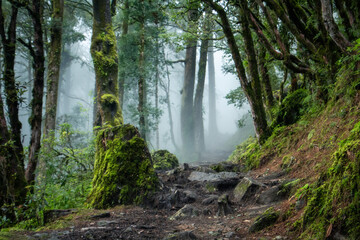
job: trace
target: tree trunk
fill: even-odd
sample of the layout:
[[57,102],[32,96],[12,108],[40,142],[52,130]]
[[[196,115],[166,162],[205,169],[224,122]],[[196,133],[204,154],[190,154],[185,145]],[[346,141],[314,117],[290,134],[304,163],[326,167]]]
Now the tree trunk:
[[[122,25],[122,30],[121,39],[124,40],[125,40],[127,33],[128,35],[129,16],[129,1],[127,0],[125,0],[123,13],[124,15],[124,19]],[[123,108],[124,98],[125,78],[126,77],[125,74],[124,70],[121,70],[119,76],[119,102],[121,110]],[[125,56],[120,55],[120,61],[125,61]],[[124,49],[126,46],[126,44],[124,44],[123,47]]]
[[145,139],[146,141],[146,115],[145,111],[146,97],[146,92],[145,71],[145,27],[144,23],[145,19],[142,19],[140,24],[141,24],[140,36],[139,57],[139,70],[138,91],[138,96],[139,100],[138,104],[139,120],[139,124],[141,137]]
[[[156,50],[155,71],[155,109],[158,110],[159,106],[159,83],[160,79],[159,62],[159,57],[160,51],[159,40],[157,36],[156,39]],[[160,139],[159,132],[159,120],[160,122],[159,116],[160,115],[156,114],[156,124],[155,122],[156,128],[156,149],[159,149],[159,143]]]
[[[223,31],[227,39],[227,42],[230,49],[235,66],[240,82],[251,108],[251,109],[256,135],[260,143],[264,142],[268,136],[269,132],[262,100],[260,85],[256,61],[251,34],[249,27],[249,23],[247,18],[248,14],[240,13],[244,22],[242,22],[242,31],[244,39],[246,52],[248,56],[249,68],[251,82],[248,81],[239,50],[228,19],[225,10],[219,5],[211,0],[203,0],[207,3],[216,11],[220,18],[222,25]],[[246,2],[241,2],[242,6],[242,11],[246,11]]]
[[352,45],[344,36],[340,31],[338,27],[333,18],[332,7],[332,1],[328,0],[321,0],[322,15],[324,22],[325,27],[330,36],[336,44],[341,50],[343,52],[348,52],[347,48],[352,46]]
[[118,84],[117,80],[118,76],[118,59],[116,45],[116,40],[112,25],[111,16],[110,0],[100,1],[102,0],[93,0],[93,31],[91,45],[91,54],[93,59],[96,81],[96,92],[97,96],[96,100],[99,105],[99,112],[102,126],[114,126],[122,124],[123,122],[122,114],[119,102],[118,91]]
[[270,78],[268,71],[268,69],[266,65],[266,61],[265,57],[266,55],[266,51],[264,47],[262,46],[260,46],[259,62],[260,70],[261,74],[262,84],[264,91],[266,102],[266,104],[269,110],[273,107],[274,103],[274,99],[272,89]]
[[23,168],[24,164],[23,147],[21,140],[21,131],[22,125],[19,119],[19,99],[18,92],[16,86],[15,74],[14,69],[15,63],[16,41],[16,21],[18,12],[18,8],[12,5],[11,10],[10,24],[8,28],[7,37],[5,31],[5,25],[2,7],[0,7],[0,32],[3,48],[4,72],[3,76],[5,85],[5,91],[8,114],[10,122],[11,130],[11,134],[10,138],[14,141],[14,146],[16,150],[20,163]]
[[[207,57],[207,53],[209,44],[208,36],[206,35],[204,39],[201,41],[200,54],[198,74],[198,79],[196,91],[195,95],[194,108],[194,124],[195,144],[196,152],[201,153],[205,148],[204,130],[203,117],[203,96],[205,81],[206,71]],[[206,25],[204,29],[205,35],[208,34],[208,28]]]
[[64,0],[52,0],[52,21],[50,30],[50,34],[51,38],[50,45],[48,61],[47,80],[46,110],[45,119],[44,132],[46,138],[50,132],[55,130],[57,113],[58,91],[60,71],[61,60],[62,42],[62,29],[64,6]]
[[38,154],[40,149],[41,143],[41,134],[42,112],[43,101],[44,79],[44,73],[45,69],[44,64],[45,59],[44,54],[43,29],[42,28],[42,0],[33,0],[31,6],[31,11],[29,8],[29,12],[32,18],[34,29],[34,49],[32,49],[32,54],[34,62],[34,85],[32,93],[33,98],[31,103],[32,109],[32,114],[29,120],[30,125],[31,129],[31,138],[30,142],[28,159],[29,159],[27,168],[25,174],[26,179],[29,185],[33,185],[35,178],[35,173],[38,161]]
[[[196,54],[197,38],[193,37],[188,40],[186,45],[185,68],[184,79],[182,92],[181,107],[181,126],[182,146],[185,157],[190,157],[194,152],[194,133],[193,110],[193,100],[195,79],[196,59]],[[194,23],[197,19],[196,12],[198,10],[190,10],[188,20],[189,18],[189,28],[191,28],[191,24],[196,24]]]
[[211,40],[209,41],[208,60],[208,65],[209,93],[209,139],[212,144],[218,135],[217,119],[216,110],[216,93],[215,74],[214,53],[213,41]]

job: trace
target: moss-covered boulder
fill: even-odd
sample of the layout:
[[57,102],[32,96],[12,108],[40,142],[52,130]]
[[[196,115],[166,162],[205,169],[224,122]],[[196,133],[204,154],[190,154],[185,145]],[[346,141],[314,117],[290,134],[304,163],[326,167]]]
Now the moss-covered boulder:
[[253,224],[249,229],[249,233],[250,231],[251,233],[259,231],[265,228],[274,224],[277,220],[279,216],[279,212],[275,211],[272,207],[268,209],[265,212],[257,218]]
[[156,170],[168,170],[173,169],[179,166],[179,162],[176,156],[168,151],[166,150],[156,150],[152,155],[153,165]]
[[158,183],[158,179],[152,165],[151,157],[146,144],[135,127],[131,125],[123,125],[99,131],[96,141],[96,154],[94,170],[94,177],[92,183],[92,188],[87,201],[89,207],[100,209],[108,208],[120,204],[138,204],[143,202],[156,188]]

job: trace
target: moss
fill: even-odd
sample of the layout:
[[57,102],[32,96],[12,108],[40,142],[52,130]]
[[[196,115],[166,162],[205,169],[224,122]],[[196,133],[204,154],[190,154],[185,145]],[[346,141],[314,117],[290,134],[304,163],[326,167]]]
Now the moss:
[[308,202],[303,219],[303,227],[305,230],[301,237],[311,239],[321,239],[325,238],[326,232],[330,225],[334,226],[343,233],[349,235],[351,239],[360,239],[360,226],[358,222],[360,218],[360,142],[360,122],[358,122],[351,132],[349,137],[341,142],[337,151],[333,154],[332,159],[333,163],[331,167],[321,176],[317,182],[313,184],[307,192]]
[[140,136],[136,128],[131,125],[124,125],[103,130],[98,133],[96,145],[96,154],[94,170],[94,177],[92,183],[92,189],[87,201],[88,206],[99,209],[109,208],[119,204],[140,204],[156,189],[158,182],[157,177],[152,166],[151,158],[144,140]]
[[298,89],[286,97],[281,104],[279,111],[275,120],[272,124],[273,127],[280,125],[289,125],[295,123],[302,115],[307,106],[305,99],[309,94],[308,90],[302,89]]
[[111,94],[103,94],[101,97],[100,103],[102,106],[103,113],[104,115],[104,119],[106,119],[111,122],[107,122],[112,126],[117,126],[122,124],[123,122],[122,114],[121,113],[119,101],[115,95]]
[[179,162],[176,156],[168,151],[166,150],[157,150],[152,154],[153,166],[156,170],[168,170],[173,169],[179,166]]
[[259,231],[269,226],[274,224],[276,222],[280,215],[279,212],[275,211],[272,206],[271,208],[269,208],[255,220],[254,224],[249,228],[249,232],[251,232],[251,233]]

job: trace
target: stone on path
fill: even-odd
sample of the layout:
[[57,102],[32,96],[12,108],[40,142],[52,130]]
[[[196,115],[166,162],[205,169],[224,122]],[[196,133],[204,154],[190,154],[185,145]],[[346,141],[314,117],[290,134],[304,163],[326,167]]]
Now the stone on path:
[[247,177],[244,177],[237,185],[234,190],[233,192],[235,201],[238,202],[250,199],[250,198],[255,196],[256,192],[261,188],[266,186],[265,185],[257,181]]

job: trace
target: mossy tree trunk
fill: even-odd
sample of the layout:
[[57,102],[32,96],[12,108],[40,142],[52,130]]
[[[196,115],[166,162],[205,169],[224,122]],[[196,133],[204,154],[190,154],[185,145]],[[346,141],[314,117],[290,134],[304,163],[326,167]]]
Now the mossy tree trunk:
[[[146,91],[145,70],[145,20],[144,16],[140,16],[140,33],[139,54],[139,69],[138,90],[138,103],[139,121],[140,133],[142,137],[146,140]],[[144,8],[143,4],[144,4],[142,0],[141,2],[141,8]]]
[[30,16],[31,16],[34,29],[34,37],[33,46],[27,45],[30,51],[33,58],[34,66],[33,64],[34,72],[34,85],[32,93],[33,98],[31,104],[32,108],[32,112],[31,116],[29,120],[31,128],[31,138],[30,142],[28,159],[29,159],[27,168],[25,174],[26,179],[29,184],[34,184],[35,178],[35,173],[38,161],[38,155],[41,145],[41,134],[42,112],[43,100],[45,61],[44,51],[43,30],[42,26],[43,8],[43,0],[33,0],[29,9],[28,10]]
[[50,35],[51,39],[48,60],[47,85],[46,105],[46,109],[44,131],[46,137],[50,132],[55,130],[57,113],[58,91],[60,71],[61,60],[62,44],[62,30],[64,7],[64,0],[52,0],[52,18],[51,22]]
[[256,55],[254,50],[254,46],[249,26],[248,16],[250,16],[243,12],[246,11],[246,1],[240,1],[240,15],[242,22],[242,33],[245,45],[245,50],[248,58],[249,72],[249,79],[248,79],[236,41],[233,33],[225,10],[218,4],[211,0],[203,0],[208,4],[216,11],[220,18],[223,30],[234,61],[236,70],[239,78],[241,86],[245,94],[250,105],[255,129],[256,135],[260,143],[264,142],[269,135],[269,131],[262,99],[260,82],[257,68]]
[[272,89],[268,68],[266,64],[266,48],[265,50],[264,46],[260,46],[259,59],[259,64],[261,76],[262,84],[262,88],[264,91],[265,99],[266,101],[266,105],[269,110],[273,107],[274,103],[274,99]]
[[93,31],[91,45],[91,53],[93,60],[96,79],[96,99],[98,106],[102,126],[108,125],[113,126],[119,125],[123,123],[122,113],[119,102],[118,91],[118,59],[116,41],[115,35],[113,31],[111,16],[111,9],[110,0],[103,1],[97,0],[93,0]]
[[5,21],[1,4],[3,2],[0,0],[0,34],[2,46],[3,54],[4,68],[3,77],[5,90],[7,109],[9,118],[11,130],[11,134],[10,138],[14,143],[15,151],[17,156],[14,158],[18,158],[22,167],[24,166],[23,159],[24,161],[23,150],[23,146],[21,140],[21,131],[22,125],[19,119],[19,98],[18,91],[16,87],[16,83],[14,70],[15,62],[16,40],[16,21],[18,13],[18,8],[14,5],[11,6],[11,10],[10,21],[7,33],[5,30]]

